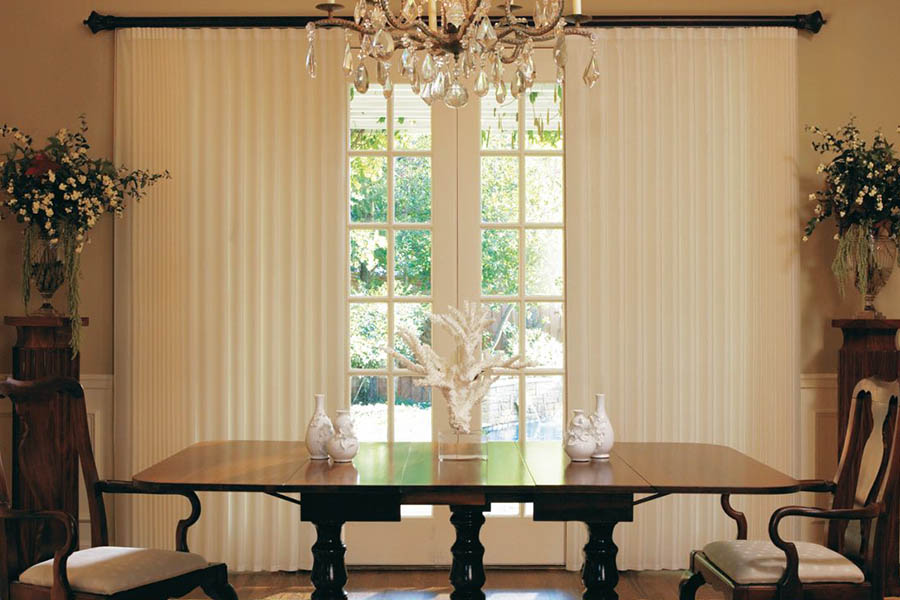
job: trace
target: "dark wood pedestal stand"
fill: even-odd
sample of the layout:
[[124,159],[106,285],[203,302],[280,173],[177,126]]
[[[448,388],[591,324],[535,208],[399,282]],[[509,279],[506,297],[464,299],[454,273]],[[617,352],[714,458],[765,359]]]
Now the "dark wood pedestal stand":
[[[78,355],[73,358],[69,344],[71,337],[71,320],[63,317],[45,316],[5,316],[4,324],[16,327],[17,339],[12,351],[12,377],[21,380],[31,380],[54,376],[66,376],[79,378],[80,363]],[[82,318],[82,326],[87,326],[89,322],[87,318]]]
[[[47,316],[5,316],[4,324],[16,327],[17,339],[12,350],[12,377],[21,380],[31,380],[57,376],[79,377],[79,356],[73,357],[69,344],[71,337],[71,320],[63,317]],[[23,483],[18,465],[17,451],[22,435],[22,426],[14,411],[12,418],[12,453],[10,470],[13,505],[23,510],[40,510],[46,508],[40,499],[35,498]],[[19,531],[25,548],[32,548],[45,533],[40,529],[46,525],[22,526]],[[65,509],[71,514],[78,514],[78,489],[77,482],[64,498]],[[78,472],[77,455],[73,453],[68,468],[74,473]],[[82,318],[82,326],[88,326],[88,318]]]
[[[853,390],[860,380],[871,377],[889,381],[897,379],[900,372],[900,354],[896,342],[897,333],[900,328],[900,319],[837,319],[832,321],[833,326],[843,331],[843,344],[839,352],[838,387],[838,440],[844,440]],[[898,522],[900,515],[900,494],[895,494],[888,509],[894,516],[891,521],[888,548],[888,565],[885,596],[900,596],[900,529]]]

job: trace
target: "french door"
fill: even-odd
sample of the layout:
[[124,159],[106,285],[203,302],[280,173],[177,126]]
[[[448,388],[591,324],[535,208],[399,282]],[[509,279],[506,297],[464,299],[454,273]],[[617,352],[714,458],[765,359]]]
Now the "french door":
[[[484,347],[494,352],[523,355],[530,363],[526,369],[508,371],[492,388],[476,420],[489,440],[561,440],[565,411],[565,234],[562,100],[555,82],[537,83],[531,92],[499,103],[492,93],[480,100],[473,94],[467,107],[455,111],[438,102],[429,108],[404,84],[397,84],[388,100],[376,84],[363,96],[350,89],[349,113],[348,278],[348,398],[357,433],[363,441],[430,441],[448,427],[445,398],[413,385],[413,379],[382,351],[385,345],[409,353],[395,332],[401,327],[411,330],[445,356],[455,351],[450,337],[438,328],[433,331],[427,316],[471,300],[491,308],[494,322]],[[453,532],[446,507],[403,506],[401,524],[353,523],[347,526],[348,563],[360,565],[449,565]],[[482,532],[486,564],[564,564],[564,524],[532,522],[530,505],[494,504]],[[550,53],[535,52],[538,77],[555,75]]]

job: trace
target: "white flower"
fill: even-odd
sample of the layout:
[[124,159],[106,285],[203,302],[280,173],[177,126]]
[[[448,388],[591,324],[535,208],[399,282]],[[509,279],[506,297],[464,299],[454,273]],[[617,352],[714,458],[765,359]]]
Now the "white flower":
[[840,238],[840,237],[838,233],[835,233],[833,237],[834,240],[839,240]]
[[809,200],[815,200],[817,197],[817,193],[813,192],[815,193],[808,194],[810,195],[808,196]]
[[60,183],[59,188],[59,190],[64,191],[68,188],[67,187],[65,183]]
[[87,180],[86,176],[82,174],[78,176],[78,180],[80,184],[84,185],[85,184]]
[[848,157],[847,160],[848,163],[853,163],[855,159],[853,158],[855,157]]
[[856,200],[856,204],[861,205],[863,204],[863,196],[859,196]]
[[802,236],[802,241],[805,242],[809,239],[807,235],[803,235],[805,236]]
[[50,182],[55,182],[56,180],[56,176],[54,171],[50,169],[47,173],[48,178]]
[[815,171],[819,174],[823,173],[825,169],[826,168],[824,163],[820,163],[817,168],[817,171]]

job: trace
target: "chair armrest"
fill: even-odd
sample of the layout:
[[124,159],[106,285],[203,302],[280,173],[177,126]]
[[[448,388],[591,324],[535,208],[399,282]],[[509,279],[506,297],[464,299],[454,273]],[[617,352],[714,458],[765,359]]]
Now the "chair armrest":
[[837,486],[833,481],[809,479],[807,480],[799,480],[800,488],[800,492],[805,492],[833,493]]
[[63,545],[55,551],[52,568],[53,576],[53,582],[50,596],[51,600],[68,600],[71,596],[71,590],[67,577],[66,568],[67,560],[76,549],[78,544],[78,524],[74,516],[62,511],[47,510],[43,511],[31,511],[7,509],[0,509],[0,520],[7,521],[44,520],[53,520],[62,524],[66,532],[66,539]]
[[741,512],[733,508],[730,503],[730,494],[721,494],[721,506],[726,515],[736,521],[737,529],[737,540],[747,540],[748,525],[745,515]]
[[193,490],[185,489],[153,488],[143,488],[130,481],[108,480],[102,480],[95,483],[95,493],[98,497],[101,493],[120,494],[174,495],[179,495],[187,498],[191,506],[191,512],[189,516],[179,521],[176,529],[175,540],[176,551],[189,552],[187,541],[187,533],[189,528],[199,520],[201,513],[201,506],[199,498]]
[[798,574],[799,558],[795,544],[785,540],[779,535],[778,528],[781,520],[790,516],[817,518],[832,520],[851,520],[876,518],[881,514],[883,507],[877,502],[864,507],[847,509],[828,509],[798,506],[790,506],[779,508],[773,513],[769,523],[769,536],[774,545],[783,551],[786,556],[786,567],[783,575],[778,584],[778,599],[783,600],[795,598],[802,598],[802,586]]

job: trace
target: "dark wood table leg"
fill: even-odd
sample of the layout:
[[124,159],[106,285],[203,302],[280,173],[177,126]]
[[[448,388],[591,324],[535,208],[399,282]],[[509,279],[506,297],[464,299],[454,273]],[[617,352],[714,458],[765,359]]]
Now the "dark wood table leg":
[[616,562],[617,548],[613,541],[613,529],[617,523],[595,522],[587,523],[589,531],[589,540],[584,549],[585,560],[582,573],[582,579],[585,589],[582,600],[618,600],[618,595],[615,590],[619,577]]
[[313,561],[311,580],[315,589],[311,596],[311,600],[346,600],[348,597],[343,588],[348,579],[344,561],[346,548],[341,539],[342,521],[313,521],[317,531],[317,540],[312,547]]
[[479,539],[479,531],[485,522],[484,511],[485,507],[475,506],[450,506],[452,513],[450,520],[456,531],[456,540],[451,549],[453,558],[450,574],[450,581],[454,589],[450,596],[451,600],[485,600],[485,595],[482,589],[486,579],[483,563],[484,548]]

